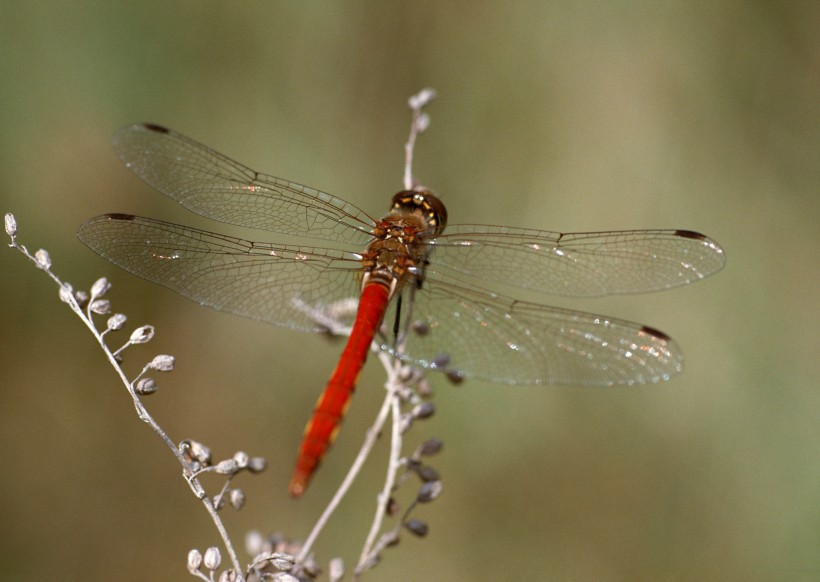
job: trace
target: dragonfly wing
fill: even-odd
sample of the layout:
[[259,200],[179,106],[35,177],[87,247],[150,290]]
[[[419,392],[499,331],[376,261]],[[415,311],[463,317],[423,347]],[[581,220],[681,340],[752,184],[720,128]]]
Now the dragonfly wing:
[[185,136],[160,126],[149,124],[140,124],[122,128],[115,133],[112,144],[115,152],[132,171],[149,184],[197,214],[226,223],[278,232],[346,242],[356,247],[362,246],[369,240],[374,222],[367,214],[353,205],[326,193],[283,179],[259,173]]
[[80,240],[100,255],[133,274],[166,287],[198,303],[223,311],[303,331],[326,331],[326,318],[337,318],[339,312],[351,317],[350,298],[358,295],[357,273],[362,264],[356,255],[338,250],[258,243],[133,215],[111,214],[94,218],[81,225],[78,234]]
[[505,286],[529,289],[548,294],[574,296],[594,296],[662,290],[694,282],[720,270],[725,262],[724,252],[716,242],[698,233],[681,230],[648,230],[587,233],[563,233],[506,227],[475,225],[454,225],[432,243],[434,250],[428,270],[483,284],[489,281]]
[[[437,280],[416,290],[407,285],[404,293],[414,293],[412,314],[408,316],[412,323],[406,337],[404,359],[426,368],[444,368],[468,377],[499,383],[517,384],[616,385],[642,384],[665,380],[682,371],[683,356],[677,344],[663,333],[639,324],[598,315],[514,300],[473,287]],[[395,315],[395,305],[384,320],[389,323]],[[381,348],[391,352],[392,346],[386,342]]]

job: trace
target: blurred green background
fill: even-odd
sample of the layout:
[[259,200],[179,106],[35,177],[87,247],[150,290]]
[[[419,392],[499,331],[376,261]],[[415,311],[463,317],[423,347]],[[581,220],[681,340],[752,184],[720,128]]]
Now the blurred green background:
[[[470,2],[313,3],[244,1],[40,2],[0,3],[0,201],[19,218],[21,243],[50,250],[56,272],[81,289],[105,274],[115,285],[110,297],[135,325],[150,322],[159,328],[155,342],[128,355],[130,371],[157,353],[173,353],[179,364],[147,404],[172,437],[204,440],[221,459],[240,449],[268,458],[268,472],[236,481],[249,497],[244,511],[224,514],[237,545],[250,528],[304,538],[348,466],[381,399],[383,372],[374,359],[365,371],[345,428],[305,499],[292,502],[285,489],[304,423],[342,345],[213,312],[119,271],[86,249],[74,236],[79,223],[102,212],[130,212],[214,228],[138,182],[109,151],[114,129],[139,120],[166,124],[260,170],[330,191],[377,215],[401,184],[408,96],[426,85],[438,89],[430,131],[420,139],[415,172],[447,202],[451,223],[482,222],[558,230],[682,228],[704,231],[726,247],[728,267],[705,283],[659,294],[556,303],[641,321],[673,334],[687,353],[687,372],[665,385],[613,390],[491,386],[472,381],[456,389],[433,374],[438,415],[409,434],[410,443],[441,436],[446,448],[435,461],[446,487],[440,500],[415,512],[432,527],[427,539],[404,538],[370,577],[388,580],[554,579],[558,580],[820,580],[820,434],[818,256],[820,249],[820,5],[816,2]],[[13,251],[0,252],[0,431],[4,516],[0,522],[0,579],[185,580],[185,552],[218,543],[216,533],[161,442],[137,420],[129,398],[83,326],[58,300],[55,286]],[[339,554],[352,566],[369,526],[385,453],[382,447],[316,547],[321,564]]]

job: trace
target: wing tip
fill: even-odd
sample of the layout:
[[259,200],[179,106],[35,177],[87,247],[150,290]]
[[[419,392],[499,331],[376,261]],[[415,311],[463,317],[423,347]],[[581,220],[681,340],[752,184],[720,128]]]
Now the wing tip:
[[689,230],[675,230],[674,235],[681,238],[685,238],[697,241],[709,247],[713,251],[715,256],[719,257],[720,264],[716,269],[705,274],[704,276],[711,274],[722,268],[725,261],[725,252],[721,246],[713,239],[701,233]]

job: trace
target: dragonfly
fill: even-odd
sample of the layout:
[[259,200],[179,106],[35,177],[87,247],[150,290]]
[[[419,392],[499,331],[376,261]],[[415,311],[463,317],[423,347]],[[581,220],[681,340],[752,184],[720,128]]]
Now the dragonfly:
[[722,269],[726,254],[718,243],[697,231],[668,229],[565,233],[514,227],[468,224],[448,225],[446,207],[434,193],[421,187],[396,193],[386,215],[376,218],[341,198],[285,179],[259,173],[179,133],[155,124],[138,124],[119,129],[113,139],[113,149],[128,168],[147,183],[195,213],[220,222],[296,238],[296,243],[260,242],[129,214],[103,214],[82,224],[77,235],[90,249],[127,271],[208,307],[304,332],[328,332],[327,318],[338,318],[339,306],[358,299],[348,341],[305,430],[288,492],[301,497],[340,426],[370,349],[382,350],[412,366],[443,371],[453,378],[472,378],[498,384],[633,385],[665,381],[682,371],[683,355],[678,345],[666,333],[642,324],[521,299],[514,293],[584,297],[656,291],[693,283]]

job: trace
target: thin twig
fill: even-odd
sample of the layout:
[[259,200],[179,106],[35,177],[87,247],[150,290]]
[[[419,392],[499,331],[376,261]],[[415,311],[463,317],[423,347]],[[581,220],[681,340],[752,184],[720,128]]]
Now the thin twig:
[[[296,563],[301,563],[307,556],[313,544],[321,531],[349,489],[368,457],[383,428],[392,404],[395,400],[396,373],[393,369],[392,362],[388,357],[388,362],[385,366],[388,376],[385,398],[373,424],[367,431],[365,439],[353,463],[341,484],[304,543],[296,559]],[[378,355],[384,364],[385,360],[381,358],[383,352]]]
[[[396,476],[401,466],[400,460],[403,441],[401,431],[400,389],[403,385],[399,380],[401,366],[399,361],[391,360],[392,368],[388,382],[388,397],[392,414],[391,446],[386,477],[382,490],[377,499],[377,507],[371,527],[356,567],[356,575],[360,574],[372,557],[373,546],[381,528],[395,483]],[[390,358],[385,353],[383,363]]]
[[413,176],[412,169],[415,142],[418,135],[426,130],[429,124],[429,117],[422,112],[422,108],[436,98],[436,91],[430,88],[426,88],[409,98],[408,104],[412,111],[412,115],[411,128],[408,140],[405,145],[405,164],[403,181],[405,190],[411,190],[416,186],[416,182]]
[[[183,470],[183,475],[194,493],[204,505],[218,531],[232,563],[234,569],[240,580],[244,579],[239,561],[227,531],[210,498],[206,495],[203,487],[192,471],[190,464],[174,442],[147,411],[134,388],[134,384],[128,380],[115,355],[122,351],[112,352],[105,342],[104,333],[98,331],[93,320],[92,304],[98,296],[93,295],[89,298],[87,311],[84,311],[75,297],[71,285],[65,283],[51,271],[51,262],[46,252],[42,250],[32,255],[25,246],[18,243],[16,235],[16,222],[12,214],[6,214],[6,231],[11,240],[9,246],[16,249],[56,282],[60,288],[60,297],[81,320],[91,332],[101,347],[104,353],[130,395],[140,419],[147,423],[177,459]],[[10,221],[14,225],[13,229],[9,227]]]

